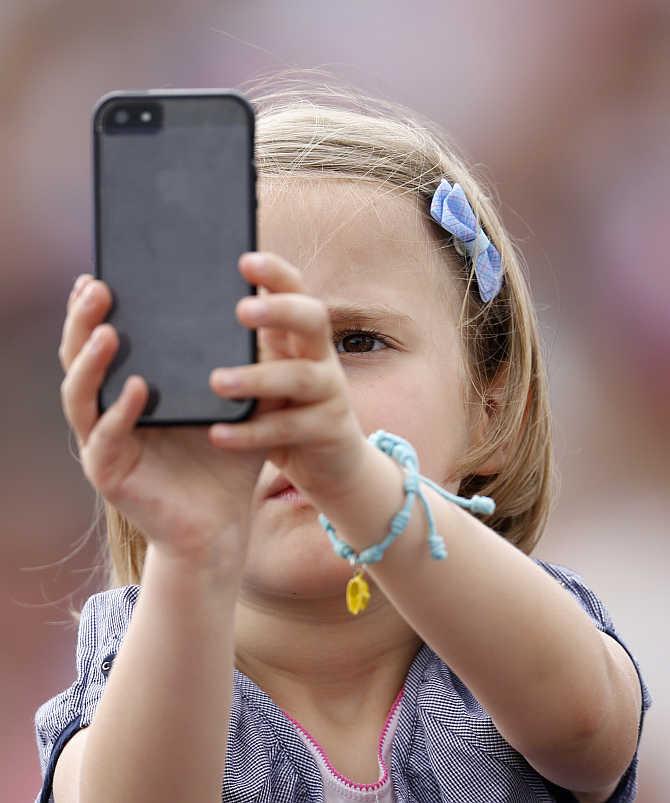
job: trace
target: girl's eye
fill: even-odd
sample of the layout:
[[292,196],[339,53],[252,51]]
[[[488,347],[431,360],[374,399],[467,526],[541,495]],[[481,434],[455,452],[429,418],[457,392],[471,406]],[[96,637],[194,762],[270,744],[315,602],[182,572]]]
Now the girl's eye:
[[[373,340],[383,344],[384,349],[390,347],[390,342],[378,332],[374,330],[357,329],[349,330],[335,332],[333,337],[336,347],[336,351],[341,354],[369,353],[375,351],[384,350],[376,347]],[[337,346],[341,341],[343,348],[341,351]]]

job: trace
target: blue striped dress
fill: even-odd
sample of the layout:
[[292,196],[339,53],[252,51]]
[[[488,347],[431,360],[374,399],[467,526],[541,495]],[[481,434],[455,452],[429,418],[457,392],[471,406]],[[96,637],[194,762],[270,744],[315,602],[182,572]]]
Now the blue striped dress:
[[[574,796],[542,777],[499,733],[490,717],[460,678],[425,644],[418,651],[409,668],[402,692],[402,701],[390,751],[390,775],[395,803],[531,803],[575,800]],[[322,772],[294,722],[248,676],[235,669],[227,759],[222,772],[222,803],[325,803]],[[35,714],[36,738],[43,784],[35,803],[53,803],[52,784],[56,761],[66,742],[80,729],[90,724],[141,589],[136,584],[91,595],[83,608],[77,640],[76,659],[77,677],[71,686],[40,705]],[[566,567],[531,558],[574,596],[598,629],[614,637],[630,655],[638,672],[642,693],[638,745],[646,712],[653,702],[638,663],[617,632],[604,604],[576,573]],[[637,793],[637,751],[610,801],[633,801]]]

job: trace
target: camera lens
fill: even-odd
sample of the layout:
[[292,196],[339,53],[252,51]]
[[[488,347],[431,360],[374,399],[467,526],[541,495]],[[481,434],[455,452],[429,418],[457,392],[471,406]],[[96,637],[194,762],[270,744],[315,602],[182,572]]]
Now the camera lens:
[[102,129],[106,134],[124,137],[156,134],[163,128],[163,110],[160,103],[135,97],[122,97],[114,100],[109,106],[105,106],[102,121]]

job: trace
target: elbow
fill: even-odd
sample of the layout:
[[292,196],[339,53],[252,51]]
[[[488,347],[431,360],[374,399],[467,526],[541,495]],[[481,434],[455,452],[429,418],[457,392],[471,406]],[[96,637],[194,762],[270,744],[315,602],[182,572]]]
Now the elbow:
[[552,748],[526,756],[527,760],[545,777],[562,787],[571,790],[581,790],[576,799],[584,802],[607,800],[634,758],[637,742],[637,714],[633,715],[630,706],[621,705],[621,698],[613,687],[606,703],[582,709],[575,719],[575,727],[570,736],[554,744]]

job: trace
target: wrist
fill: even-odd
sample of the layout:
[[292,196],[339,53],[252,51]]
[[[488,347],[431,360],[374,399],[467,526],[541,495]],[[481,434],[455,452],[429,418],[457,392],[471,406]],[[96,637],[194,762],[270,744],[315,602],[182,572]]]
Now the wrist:
[[228,588],[238,586],[246,559],[248,543],[248,527],[241,528],[237,523],[220,529],[216,534],[203,536],[188,543],[173,544],[156,541],[149,542],[145,559],[143,577],[147,570],[159,572],[166,582],[201,584],[209,584],[215,587]]
[[387,523],[404,502],[404,470],[397,463],[367,440],[363,442],[361,457],[355,464],[347,486],[339,488],[337,496],[328,498],[319,509],[331,522],[340,535],[356,553],[376,543],[374,533],[379,533],[381,541]]

